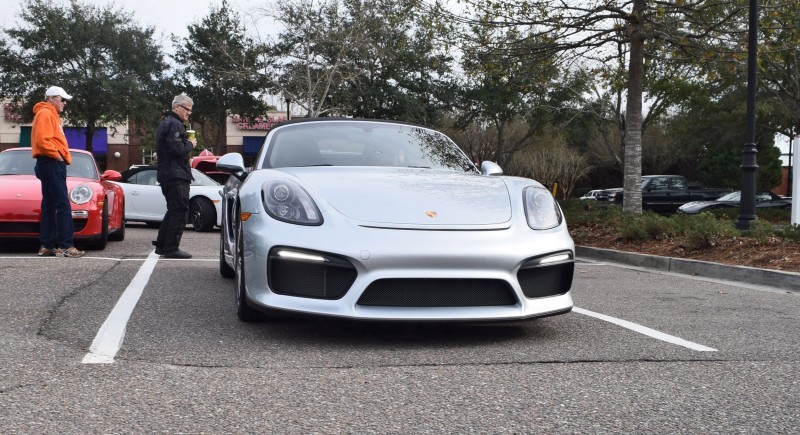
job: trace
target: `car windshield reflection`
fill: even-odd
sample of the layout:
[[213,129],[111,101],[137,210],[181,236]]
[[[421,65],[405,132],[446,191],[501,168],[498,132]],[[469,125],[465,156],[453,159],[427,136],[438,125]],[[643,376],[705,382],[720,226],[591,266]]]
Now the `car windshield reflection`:
[[[29,150],[11,150],[0,154],[0,175],[35,175],[35,171],[36,159],[32,157]],[[92,156],[87,154],[75,152],[72,155],[71,165],[67,165],[67,176],[98,180],[99,176]]]
[[435,169],[458,171],[478,172],[476,167],[458,147],[451,140],[441,133],[416,126],[392,124],[368,121],[343,121],[339,122],[304,123],[284,127],[272,135],[262,167],[269,168],[319,166],[374,166]]

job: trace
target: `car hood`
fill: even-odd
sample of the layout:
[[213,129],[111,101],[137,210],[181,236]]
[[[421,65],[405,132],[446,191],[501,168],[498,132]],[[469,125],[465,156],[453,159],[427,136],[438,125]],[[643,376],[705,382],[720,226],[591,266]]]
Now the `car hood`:
[[692,202],[686,203],[680,206],[678,210],[687,211],[693,211],[702,209],[711,206],[716,205],[721,203],[714,201],[694,201]]
[[[33,175],[0,175],[0,200],[20,199],[32,196],[41,199],[41,181]],[[79,185],[88,183],[96,187],[100,181],[91,179],[74,177],[67,177],[67,186],[69,190]]]
[[2,175],[0,178],[0,201],[11,200],[31,199],[32,198],[41,200],[41,183],[34,175]]
[[287,168],[280,171],[291,173],[345,217],[366,223],[417,227],[462,226],[484,226],[508,223],[511,218],[511,202],[508,188],[501,178],[468,173],[409,168],[320,167],[316,168]]

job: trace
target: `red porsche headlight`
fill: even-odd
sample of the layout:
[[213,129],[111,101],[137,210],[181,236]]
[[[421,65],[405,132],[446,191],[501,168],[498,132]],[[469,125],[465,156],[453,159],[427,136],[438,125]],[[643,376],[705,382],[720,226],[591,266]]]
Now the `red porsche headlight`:
[[72,189],[69,194],[70,200],[74,203],[79,205],[84,204],[90,201],[94,193],[92,188],[86,184],[82,184]]

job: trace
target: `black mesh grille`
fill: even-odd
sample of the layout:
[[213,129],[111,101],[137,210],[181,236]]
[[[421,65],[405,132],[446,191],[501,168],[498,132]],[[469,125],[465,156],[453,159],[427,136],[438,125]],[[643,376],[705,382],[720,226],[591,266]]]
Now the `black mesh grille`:
[[528,298],[538,298],[558,295],[563,294],[570,290],[572,282],[574,269],[574,262],[570,261],[564,263],[532,267],[520,269],[517,275],[519,282],[524,294]]
[[482,279],[382,279],[374,282],[368,287],[359,299],[358,304],[368,306],[409,307],[455,307],[486,306],[505,306],[518,304],[511,287],[504,280]]
[[21,234],[24,233],[39,233],[39,222],[4,222],[0,224],[0,233],[8,233],[12,234],[17,233]]
[[[0,233],[16,234],[33,233],[39,233],[40,226],[40,222],[4,222],[0,224]],[[80,232],[85,228],[87,221],[86,219],[73,219],[74,232]]]
[[87,219],[73,219],[74,232],[78,232],[82,231],[85,227],[88,221]]
[[343,296],[353,283],[356,277],[356,271],[352,266],[334,265],[326,263],[315,263],[292,260],[275,257],[270,257],[268,270],[269,284],[272,291],[279,294],[302,297],[324,299],[337,299]]

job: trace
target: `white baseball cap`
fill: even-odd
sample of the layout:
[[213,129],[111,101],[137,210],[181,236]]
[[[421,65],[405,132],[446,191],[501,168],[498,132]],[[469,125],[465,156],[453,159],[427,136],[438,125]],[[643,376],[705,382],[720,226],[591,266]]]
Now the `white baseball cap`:
[[59,96],[64,99],[69,100],[73,99],[72,98],[63,88],[56,86],[51,86],[46,90],[45,95],[46,97]]

